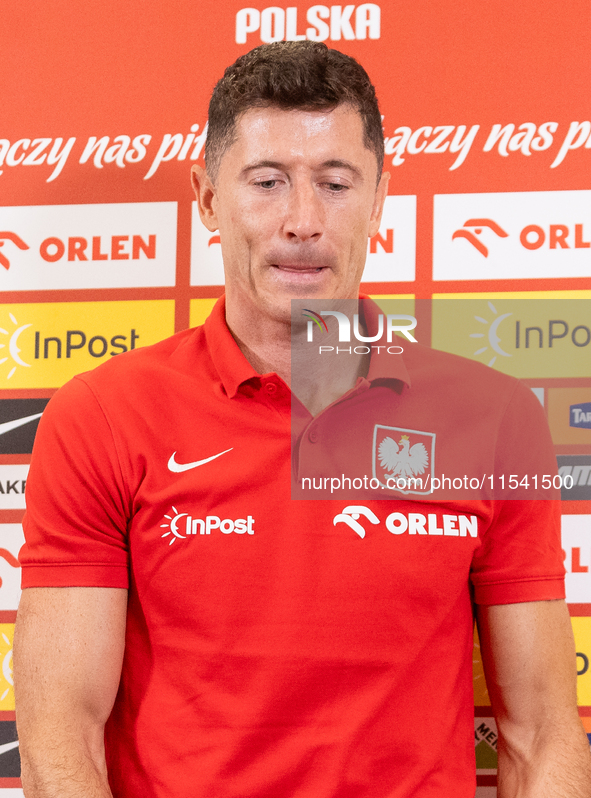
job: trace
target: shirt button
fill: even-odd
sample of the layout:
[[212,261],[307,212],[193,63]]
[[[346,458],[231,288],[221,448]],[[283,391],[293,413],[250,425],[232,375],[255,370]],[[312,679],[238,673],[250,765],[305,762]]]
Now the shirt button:
[[314,428],[309,431],[308,436],[309,440],[313,443],[317,442],[319,437],[319,434],[318,429]]
[[268,394],[275,394],[277,391],[277,385],[274,383],[270,382],[266,384],[265,388]]

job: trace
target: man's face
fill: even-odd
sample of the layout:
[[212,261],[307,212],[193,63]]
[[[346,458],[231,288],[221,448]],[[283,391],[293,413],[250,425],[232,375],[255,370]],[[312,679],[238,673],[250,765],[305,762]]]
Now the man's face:
[[368,236],[377,233],[387,186],[388,175],[383,176],[376,192],[377,170],[376,156],[364,145],[362,119],[349,105],[341,105],[330,112],[286,111],[273,107],[249,110],[238,120],[235,140],[222,157],[215,187],[202,175],[196,182],[203,221],[210,230],[219,229],[226,277],[227,308],[255,311],[275,320],[288,321],[290,317],[290,300],[298,298],[356,298],[366,258]]

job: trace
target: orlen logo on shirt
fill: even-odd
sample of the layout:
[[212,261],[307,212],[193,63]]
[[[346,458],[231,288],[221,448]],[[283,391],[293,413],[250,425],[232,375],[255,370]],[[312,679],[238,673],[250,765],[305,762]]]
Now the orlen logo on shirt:
[[58,387],[75,375],[93,368],[111,357],[161,340],[174,333],[174,300],[151,300],[144,301],[50,303],[3,305],[0,316],[0,388],[51,388]]
[[126,203],[108,204],[0,207],[0,290],[33,290],[173,286],[175,281],[177,204],[172,202],[155,203]]
[[435,280],[452,280],[585,277],[591,275],[591,191],[548,191],[537,192],[435,195],[434,212],[434,257],[433,276]]
[[[362,283],[381,282],[412,282],[415,278],[416,242],[416,196],[412,195],[386,196],[379,232],[368,241],[366,263],[362,278]],[[200,286],[223,286],[224,276],[220,237],[217,232],[212,233],[201,223],[197,203],[193,202],[192,214],[191,269],[191,285]]]
[[285,40],[292,41],[308,40],[317,41],[327,41],[379,39],[381,32],[381,8],[375,3],[365,3],[358,5],[313,5],[305,11],[305,23],[302,19],[303,10],[293,6],[285,9],[275,6],[265,8],[261,11],[251,7],[242,8],[236,13],[236,44],[245,44],[257,39],[261,42],[268,43]]

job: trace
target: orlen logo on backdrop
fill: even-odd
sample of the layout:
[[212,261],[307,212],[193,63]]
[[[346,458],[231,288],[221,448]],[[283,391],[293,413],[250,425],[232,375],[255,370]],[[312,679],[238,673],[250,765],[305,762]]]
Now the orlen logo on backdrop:
[[591,191],[550,191],[542,192],[435,195],[434,234],[434,259],[433,276],[437,280],[513,279],[580,277],[591,276]]
[[[367,259],[361,282],[412,282],[415,278],[416,242],[416,196],[412,195],[386,196],[379,232],[368,241]],[[192,215],[191,268],[191,286],[224,285],[224,274],[219,233],[212,233],[201,223],[197,203],[193,202]]]
[[381,7],[374,3],[364,3],[359,5],[312,5],[305,13],[305,22],[298,18],[298,12],[303,10],[296,7],[282,8],[275,6],[265,8],[261,11],[250,7],[240,9],[236,16],[236,44],[246,44],[252,34],[256,34],[260,42],[267,43],[285,40],[296,41],[308,39],[314,41],[327,41],[380,39]]
[[163,202],[51,206],[5,207],[0,209],[0,290],[65,289],[141,287],[175,285],[177,203]]
[[[545,245],[552,249],[569,249],[573,246],[577,249],[591,249],[591,242],[584,240],[582,224],[574,224],[574,242],[572,241],[571,232],[566,224],[550,224],[548,236],[543,228],[538,225],[532,224],[523,228],[518,236],[522,246],[529,250],[536,250]],[[481,253],[484,257],[488,257],[489,251],[480,238],[486,227],[498,237],[507,238],[508,234],[492,219],[470,219],[465,222],[463,227],[452,234],[452,240],[458,238],[464,238]]]

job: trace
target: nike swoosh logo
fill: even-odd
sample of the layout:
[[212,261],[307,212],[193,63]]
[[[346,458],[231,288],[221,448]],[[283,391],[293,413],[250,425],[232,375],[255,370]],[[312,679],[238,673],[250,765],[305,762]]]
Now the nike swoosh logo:
[[180,473],[208,463],[214,460],[227,452],[232,451],[233,447],[231,448],[205,459],[185,464],[178,464],[175,460],[176,451],[172,454],[168,462],[168,468],[171,472]]
[[0,755],[13,749],[19,746],[19,740],[1,745],[0,746]]
[[24,417],[6,422],[0,424],[0,435],[4,434],[12,430],[29,423],[41,417],[42,413],[38,413],[30,416]]

